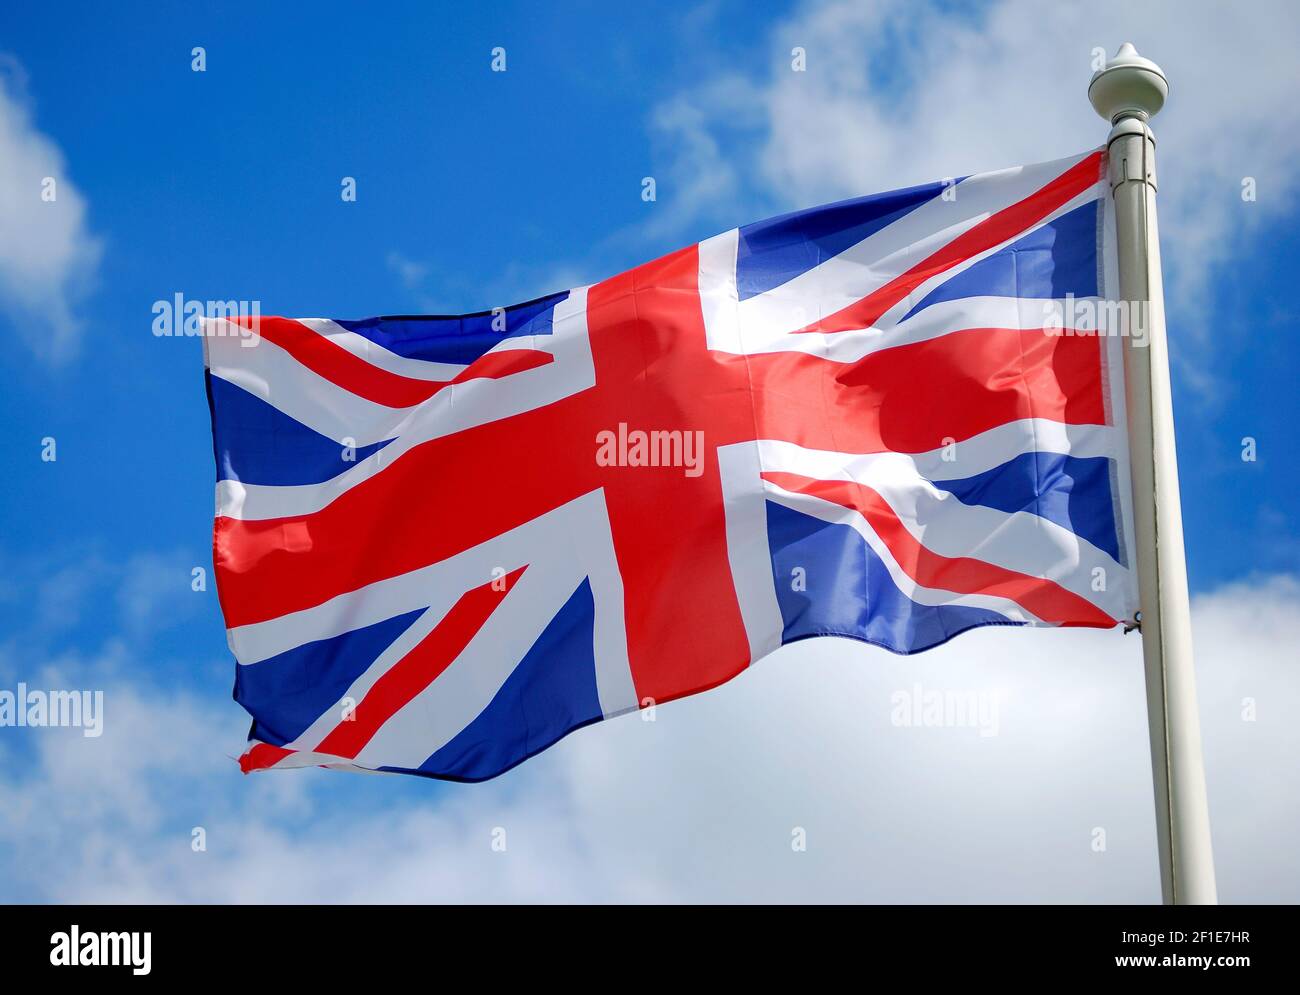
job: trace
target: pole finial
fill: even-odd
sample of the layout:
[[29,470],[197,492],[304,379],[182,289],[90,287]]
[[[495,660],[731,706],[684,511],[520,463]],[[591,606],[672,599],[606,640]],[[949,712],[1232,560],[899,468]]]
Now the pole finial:
[[1088,91],[1090,101],[1098,114],[1112,124],[1126,117],[1135,117],[1145,121],[1157,114],[1164,105],[1168,92],[1168,81],[1160,67],[1150,60],[1142,57],[1131,43],[1125,42],[1102,70],[1094,73]]

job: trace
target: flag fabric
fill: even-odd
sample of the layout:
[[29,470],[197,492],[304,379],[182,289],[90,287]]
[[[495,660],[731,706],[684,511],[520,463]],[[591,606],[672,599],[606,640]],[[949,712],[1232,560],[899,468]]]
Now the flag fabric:
[[977,626],[1115,626],[1136,614],[1121,345],[1104,302],[1117,281],[1103,150],[1079,156],[851,200],[734,229],[594,285],[475,315],[348,320],[235,317],[206,322],[204,343],[217,468],[214,563],[236,670],[235,697],[254,717],[243,770],[318,765],[475,781],[498,775],[583,725],[719,686],[783,644],[813,636],[847,636],[898,653],[918,653]]

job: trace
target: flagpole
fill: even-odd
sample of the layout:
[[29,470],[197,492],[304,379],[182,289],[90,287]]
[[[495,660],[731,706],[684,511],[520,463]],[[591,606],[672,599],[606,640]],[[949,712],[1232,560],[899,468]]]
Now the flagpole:
[[1114,201],[1121,298],[1126,303],[1129,325],[1124,354],[1137,567],[1162,893],[1165,904],[1213,904],[1217,901],[1196,694],[1156,213],[1155,139],[1148,122],[1162,107],[1169,89],[1164,73],[1127,43],[1091,80],[1088,97],[1098,113],[1113,125],[1108,139],[1109,177]]

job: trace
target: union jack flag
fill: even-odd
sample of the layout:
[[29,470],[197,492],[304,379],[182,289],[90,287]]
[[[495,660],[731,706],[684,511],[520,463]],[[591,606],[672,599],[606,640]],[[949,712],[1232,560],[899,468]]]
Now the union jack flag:
[[985,625],[1114,626],[1136,614],[1121,348],[1102,306],[1117,278],[1103,150],[1081,156],[864,197],[734,229],[599,283],[503,309],[469,315],[346,320],[231,317],[208,323],[204,343],[217,465],[214,565],[231,648],[238,662],[234,696],[254,717],[243,770],[317,765],[474,781],[496,776],[586,724],[716,687],[785,643],[813,636],[850,636],[901,654],[918,652]]

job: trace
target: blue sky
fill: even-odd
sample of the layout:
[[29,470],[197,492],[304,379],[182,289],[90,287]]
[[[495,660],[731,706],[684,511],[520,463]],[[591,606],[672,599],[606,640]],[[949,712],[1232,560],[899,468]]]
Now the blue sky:
[[[393,826],[424,818],[489,819],[464,787],[313,772],[272,788],[241,777],[224,754],[238,750],[245,719],[229,698],[233,671],[214,591],[191,592],[191,569],[211,566],[212,458],[199,342],[151,335],[153,302],[173,297],[259,299],[263,313],[341,317],[487,309],[598,279],[731,226],[829,199],[1078,152],[1103,140],[1106,129],[1086,105],[1089,49],[1131,39],[1169,70],[1174,96],[1157,125],[1183,499],[1192,590],[1231,620],[1261,603],[1289,616],[1300,536],[1293,496],[1300,484],[1291,435],[1298,413],[1290,274],[1300,256],[1294,176],[1296,17],[1280,6],[1264,29],[1209,16],[1192,25],[1165,9],[1045,15],[1040,52],[1028,54],[1023,11],[1012,1],[966,8],[713,3],[690,9],[667,5],[399,4],[378,13],[361,5],[215,4],[196,10],[148,5],[6,4],[0,16],[4,150],[23,163],[0,198],[0,423],[5,437],[0,525],[0,687],[57,676],[75,686],[120,688],[123,712],[165,731],[173,722],[223,733],[192,770],[146,740],[122,739],[123,754],[154,749],[150,762],[130,761],[100,823],[73,814],[50,835],[100,833],[105,852],[134,854],[129,875],[101,853],[79,850],[83,876],[56,886],[5,864],[44,850],[17,816],[0,839],[0,899],[108,895],[146,879],[148,897],[230,897],[207,877],[169,892],[162,884],[188,857],[193,825],[258,825],[266,838],[322,840],[349,831],[348,812],[390,813]],[[103,743],[0,729],[1,797],[29,801]],[[567,897],[676,897],[688,893],[652,854],[643,878],[616,888],[578,847],[588,883]],[[559,774],[528,763],[483,797],[506,809]],[[15,207],[28,174],[59,180],[56,203]],[[537,897],[522,869],[483,887],[496,897]],[[1212,54],[1237,67],[1239,91],[1202,81]],[[955,884],[918,887],[919,894],[960,900],[988,892],[958,876]],[[212,847],[245,868],[267,854],[246,839]],[[1019,51],[1050,81],[1028,88],[1006,57]],[[1139,754],[1130,820],[1142,834],[1144,757]],[[870,666],[878,658],[855,647],[817,666]],[[474,878],[455,887],[417,897],[474,897]],[[1295,686],[1272,673],[1259,679],[1289,701]],[[794,45],[807,49],[808,73],[789,70]],[[507,72],[490,72],[493,47],[506,48]],[[206,48],[206,72],[191,71],[192,47]],[[356,203],[340,199],[342,178],[356,178]],[[657,201],[640,199],[644,176],[656,177]],[[316,896],[321,883],[303,871],[299,893]],[[1258,460],[1242,461],[1242,438],[1256,439]],[[57,462],[40,459],[45,437],[57,440]],[[1242,178],[1257,179],[1257,200],[1242,200]],[[794,883],[788,894],[837,896]],[[1126,859],[1145,867],[1141,840]]]

